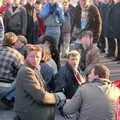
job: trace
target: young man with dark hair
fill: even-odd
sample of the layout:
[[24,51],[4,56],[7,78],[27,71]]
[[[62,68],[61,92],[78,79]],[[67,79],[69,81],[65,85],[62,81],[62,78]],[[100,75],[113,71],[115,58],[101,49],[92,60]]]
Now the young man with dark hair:
[[91,70],[91,72],[88,77],[89,77],[89,82],[79,87],[75,94],[74,95],[70,101],[69,99],[65,105],[64,104],[63,110],[65,113],[66,114],[71,114],[76,112],[79,111],[78,120],[105,120],[115,120],[115,109],[116,102],[118,98],[119,96],[120,98],[120,90],[112,84],[113,83],[109,80],[110,74],[110,70],[105,66],[101,64],[97,64],[99,65],[95,65]]

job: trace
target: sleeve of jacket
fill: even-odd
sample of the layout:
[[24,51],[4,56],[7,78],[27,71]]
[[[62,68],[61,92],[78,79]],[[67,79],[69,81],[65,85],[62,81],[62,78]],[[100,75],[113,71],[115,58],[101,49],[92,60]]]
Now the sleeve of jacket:
[[27,13],[25,8],[23,6],[21,9],[22,15],[21,16],[22,28],[22,34],[25,35],[26,35],[27,29]]
[[3,42],[4,36],[4,31],[5,33],[4,28],[3,19],[1,15],[0,16],[0,44],[4,43]]
[[26,70],[23,70],[19,76],[22,76],[21,79],[24,91],[30,95],[31,96],[32,96],[35,101],[39,102],[43,100],[45,93],[45,91],[42,85],[43,84],[40,84],[35,75],[34,71],[32,69],[28,68],[24,69]]
[[56,6],[56,15],[58,15],[59,20],[63,25],[64,22],[64,18],[65,20],[64,15],[64,11],[62,7],[58,4],[56,4],[57,8]]
[[66,85],[66,73],[63,67],[62,66],[57,74],[56,73],[55,80],[55,92],[61,91],[64,92],[64,89]]
[[42,9],[39,14],[39,17],[43,19],[47,19],[46,18],[48,15],[50,11],[49,8],[49,4],[47,3],[43,5]]
[[67,114],[71,114],[77,112],[79,110],[82,103],[82,97],[81,92],[81,88],[79,87],[78,89],[72,98],[73,99],[67,100],[67,101],[64,106],[63,109],[64,113]]
[[99,10],[96,6],[91,6],[89,9],[89,13],[90,11],[89,16],[89,21],[85,29],[86,30],[90,30],[95,33],[95,36],[99,36],[101,32],[102,28],[102,21],[101,16]]
[[94,47],[87,52],[86,57],[86,67],[89,65],[93,64],[97,64],[99,62],[100,56],[100,51],[99,50],[96,46]]

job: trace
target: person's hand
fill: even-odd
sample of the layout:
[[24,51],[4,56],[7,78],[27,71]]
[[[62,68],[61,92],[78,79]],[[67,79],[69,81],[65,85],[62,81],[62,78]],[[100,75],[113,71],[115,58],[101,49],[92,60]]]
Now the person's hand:
[[55,94],[57,101],[57,106],[58,110],[60,108],[62,108],[66,101],[66,97],[62,92],[59,92],[55,93]]
[[60,110],[59,111],[62,116],[67,119],[72,118],[72,115],[70,113],[69,115],[64,113],[63,111],[63,107],[58,109]]

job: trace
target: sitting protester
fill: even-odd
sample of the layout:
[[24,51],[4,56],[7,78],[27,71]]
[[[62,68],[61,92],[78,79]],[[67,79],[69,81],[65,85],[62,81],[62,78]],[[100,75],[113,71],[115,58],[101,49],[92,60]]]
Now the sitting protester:
[[77,112],[78,111],[79,113],[77,117],[78,119],[76,120],[111,120],[115,120],[115,115],[116,103],[119,96],[120,98],[120,89],[119,89],[109,80],[110,76],[110,71],[105,65],[99,64],[97,65],[96,65],[92,68],[90,74],[89,72],[88,78],[89,82],[80,86],[74,95],[71,99],[67,101],[63,108],[64,113],[67,114],[72,114]]
[[28,45],[27,48],[27,54],[25,63],[20,69],[18,72],[16,80],[16,92],[15,107],[15,111],[17,115],[15,118],[15,120],[17,119],[18,120],[54,120],[55,118],[55,110],[57,104],[58,106],[61,102],[65,101],[65,95],[62,93],[49,93],[46,89],[45,81],[44,80],[40,72],[40,66],[39,66],[41,59],[42,55],[42,51],[40,47],[41,46],[33,45]]
[[[13,91],[15,86],[13,84],[14,88],[13,86],[12,88],[13,81],[14,83],[17,75],[17,73],[20,68],[23,63],[24,65],[24,57],[15,49],[13,47],[15,44],[17,40],[17,36],[13,33],[11,32],[9,32],[5,34],[5,38],[4,39],[3,44],[4,45],[0,46],[0,67],[1,65],[0,70],[0,97],[2,100],[8,102],[6,103],[10,103],[9,102],[10,99],[11,101],[15,96],[14,94],[12,98],[11,96],[8,101],[8,99],[5,97],[8,96],[9,92],[10,94],[12,89]],[[6,104],[8,105],[10,104]]]
[[80,53],[81,52],[80,67],[81,70],[83,71],[90,65],[94,64],[99,63],[100,52],[97,46],[95,45],[97,44],[93,44],[93,33],[90,31],[84,31],[81,33],[80,34],[77,40],[77,41],[72,44],[73,49],[77,49]]

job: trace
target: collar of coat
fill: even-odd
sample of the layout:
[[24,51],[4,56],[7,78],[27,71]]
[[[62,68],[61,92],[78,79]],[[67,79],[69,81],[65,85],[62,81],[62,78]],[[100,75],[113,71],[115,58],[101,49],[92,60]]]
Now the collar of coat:
[[10,11],[11,16],[12,16],[20,12],[21,12],[21,7],[17,7],[15,11],[14,12],[11,5],[8,9],[9,13]]
[[102,78],[97,78],[95,79],[94,79],[91,81],[92,83],[97,82],[103,85],[105,84],[109,84],[113,82],[108,79]]

